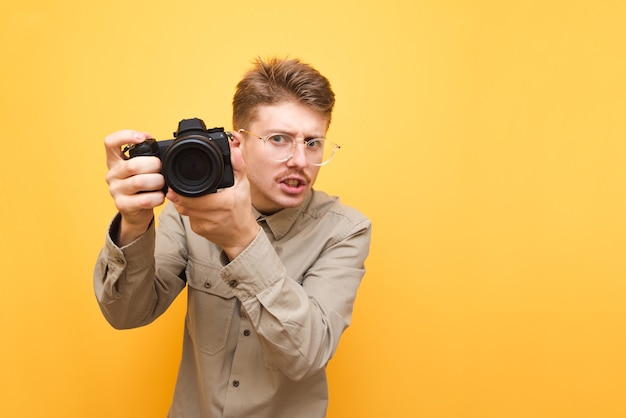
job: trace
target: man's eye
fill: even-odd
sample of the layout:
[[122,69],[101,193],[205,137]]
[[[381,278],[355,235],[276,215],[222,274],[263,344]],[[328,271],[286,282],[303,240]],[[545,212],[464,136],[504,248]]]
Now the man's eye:
[[290,143],[289,137],[285,135],[279,134],[274,134],[269,137],[268,141],[273,144],[276,145],[285,145]]
[[322,139],[315,139],[307,141],[307,148],[310,149],[315,150],[323,148],[324,144],[324,140]]

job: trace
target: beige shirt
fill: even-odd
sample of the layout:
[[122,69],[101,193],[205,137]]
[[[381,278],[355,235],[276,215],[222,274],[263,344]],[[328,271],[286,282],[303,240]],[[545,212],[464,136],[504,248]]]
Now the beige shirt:
[[369,251],[372,224],[364,215],[322,192],[312,191],[300,207],[285,209],[271,216],[263,216],[254,210],[262,230],[246,250],[231,262],[216,245],[192,232],[187,218],[179,215],[170,203],[161,212],[158,228],[151,227],[142,237],[124,248],[118,248],[111,239],[119,227],[119,215],[113,222],[94,272],[95,292],[103,314],[115,328],[130,328],[146,325],[161,315],[187,284],[188,302],[181,364],[169,417],[190,417],[320,418],[326,415],[328,396],[325,366],[336,350],[341,335],[350,323],[354,300],[364,271],[364,263]]

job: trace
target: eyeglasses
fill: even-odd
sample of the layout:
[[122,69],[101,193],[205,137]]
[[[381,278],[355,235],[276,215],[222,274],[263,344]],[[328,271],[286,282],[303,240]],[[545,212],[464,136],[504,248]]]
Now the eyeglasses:
[[266,155],[272,160],[278,162],[286,162],[294,155],[298,142],[304,145],[305,152],[308,162],[316,166],[322,166],[328,163],[333,157],[340,146],[324,138],[316,138],[300,141],[290,134],[278,133],[272,133],[262,137],[240,128],[239,133],[245,133],[255,137],[263,141]]

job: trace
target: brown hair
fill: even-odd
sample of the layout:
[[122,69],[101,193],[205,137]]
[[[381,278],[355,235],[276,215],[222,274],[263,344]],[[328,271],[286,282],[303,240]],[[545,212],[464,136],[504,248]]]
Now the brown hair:
[[244,128],[254,120],[258,106],[275,104],[284,101],[294,101],[307,105],[320,112],[330,123],[335,97],[328,79],[311,66],[297,59],[284,59],[272,58],[266,61],[257,58],[252,67],[238,84],[233,99],[233,129]]

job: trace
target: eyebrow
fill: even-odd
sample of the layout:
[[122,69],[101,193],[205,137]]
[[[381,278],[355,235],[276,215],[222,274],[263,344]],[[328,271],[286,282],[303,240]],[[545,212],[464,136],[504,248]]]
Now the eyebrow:
[[[275,130],[269,130],[265,131],[268,132],[260,136],[265,137],[271,134],[279,134],[277,133],[289,135],[293,137],[297,137],[298,135],[292,132],[285,130],[279,130],[273,129]],[[306,141],[314,139],[326,139],[324,135],[308,135],[304,136],[304,138],[305,142]]]

